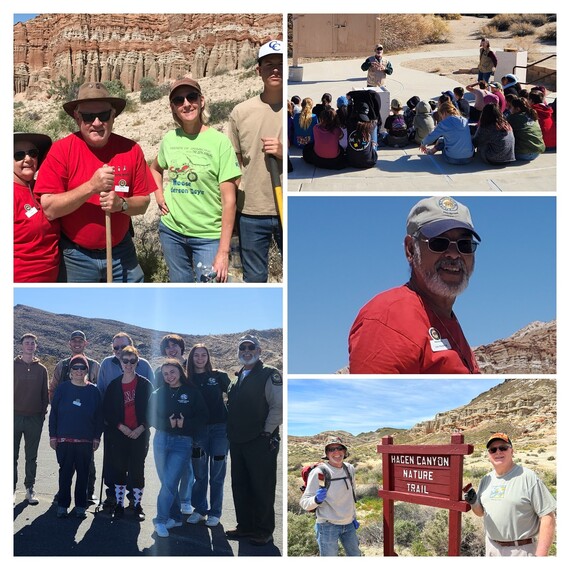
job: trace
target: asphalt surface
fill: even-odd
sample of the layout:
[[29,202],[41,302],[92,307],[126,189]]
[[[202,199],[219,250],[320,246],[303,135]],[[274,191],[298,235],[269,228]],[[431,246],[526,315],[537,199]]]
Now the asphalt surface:
[[[14,517],[14,556],[229,556],[281,556],[283,552],[283,452],[279,453],[275,507],[276,517],[276,528],[273,542],[263,546],[250,545],[246,539],[228,541],[224,531],[235,528],[236,522],[231,490],[230,466],[229,461],[224,490],[224,505],[220,524],[212,529],[203,523],[187,524],[171,530],[169,538],[160,538],[155,534],[152,519],[156,512],[156,499],[160,485],[154,465],[151,434],[151,443],[145,466],[145,489],[142,503],[146,514],[146,520],[140,523],[135,520],[130,510],[126,509],[124,518],[114,522],[106,510],[96,511],[96,506],[90,506],[85,520],[76,519],[72,511],[67,519],[56,519],[56,506],[52,501],[58,489],[58,468],[55,453],[50,447],[46,420],[39,449],[37,478],[35,489],[40,503],[34,506],[27,503],[23,486],[24,472],[24,451],[22,442],[20,449],[18,488],[15,498]],[[102,447],[94,454],[97,473],[96,492],[99,495],[103,452]]]
[[[291,193],[315,192],[319,193],[342,192],[460,192],[488,191],[492,193],[511,192],[556,192],[556,152],[548,152],[529,162],[515,162],[503,167],[485,164],[477,157],[467,165],[452,165],[447,163],[439,152],[433,156],[420,153],[418,145],[411,143],[403,148],[379,147],[377,166],[369,169],[348,168],[338,171],[317,168],[303,161],[301,149],[290,147],[289,154],[294,169],[288,173],[287,190]],[[288,97],[298,95],[302,98],[311,97],[315,103],[320,101],[322,94],[329,91],[333,96],[333,103],[336,108],[336,98],[350,91],[366,88],[366,74],[359,69],[364,57],[357,60],[324,61],[303,64],[303,78],[301,82],[288,81]],[[404,103],[415,94],[425,100],[436,100],[442,92],[461,85],[450,78],[405,67],[402,62],[423,58],[448,58],[474,54],[473,50],[455,50],[393,55],[387,54],[394,67],[394,73],[386,79],[387,99],[398,98]],[[554,100],[557,94],[553,92],[547,95],[548,102]],[[472,99],[472,95],[467,93],[465,99]]]

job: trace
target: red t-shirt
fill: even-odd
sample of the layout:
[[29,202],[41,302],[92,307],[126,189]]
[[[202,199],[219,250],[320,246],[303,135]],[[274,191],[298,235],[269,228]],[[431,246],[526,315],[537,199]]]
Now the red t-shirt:
[[[115,189],[121,188],[129,191],[117,192],[121,197],[146,196],[156,190],[156,185],[139,144],[131,140],[112,133],[106,145],[101,149],[89,147],[78,131],[58,141],[53,144],[40,169],[34,191],[36,195],[62,193],[76,188],[90,180],[96,170],[106,164],[115,168]],[[73,242],[87,249],[104,249],[106,245],[105,234],[105,215],[100,206],[99,195],[95,194],[91,197],[75,211],[61,218],[61,231]],[[117,212],[111,214],[112,245],[115,246],[121,242],[129,228],[130,216]]]
[[467,374],[480,372],[474,356],[455,317],[443,318],[438,316],[424,304],[420,296],[405,285],[387,291],[376,296],[362,308],[352,326],[349,336],[349,369],[351,374]]
[[14,182],[14,282],[18,283],[29,282],[53,282],[57,280],[59,265],[59,254],[60,220],[55,220],[51,223],[45,216],[39,204],[28,187]]
[[319,123],[313,128],[314,144],[314,150],[317,155],[322,158],[335,158],[340,154],[339,145],[340,140],[342,137],[342,131],[339,127],[335,127],[332,131],[325,130]]
[[125,425],[132,430],[136,429],[139,425],[136,415],[135,404],[135,397],[137,382],[136,376],[132,381],[126,384],[124,383],[121,384],[124,398],[124,425]]

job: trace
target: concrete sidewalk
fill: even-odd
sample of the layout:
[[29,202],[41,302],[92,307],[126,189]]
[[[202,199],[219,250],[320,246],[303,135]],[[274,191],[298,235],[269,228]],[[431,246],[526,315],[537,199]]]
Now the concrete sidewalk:
[[[556,192],[556,153],[545,153],[532,162],[518,162],[505,166],[493,166],[485,164],[477,156],[469,165],[449,165],[438,152],[434,157],[422,154],[417,145],[411,143],[406,147],[399,149],[381,146],[378,151],[379,159],[375,168],[362,170],[349,168],[339,171],[320,169],[303,162],[301,150],[295,147],[288,149],[293,169],[288,175],[288,191],[293,193],[300,192],[339,192],[346,191],[365,192],[408,191],[412,193],[440,191],[467,192],[488,190],[496,192]],[[289,97],[296,94],[302,98],[310,97],[317,103],[324,92],[332,93],[335,107],[337,97],[349,91],[366,88],[366,74],[359,69],[364,59],[351,60],[308,63],[303,65],[303,82],[289,82],[288,93]],[[407,68],[402,65],[405,61],[423,58],[450,58],[476,54],[472,50],[438,51],[388,56],[394,67],[394,74],[387,78],[386,86],[391,98],[398,98],[404,103],[414,95],[426,100],[438,98],[443,92],[461,84],[446,77]],[[554,100],[556,93],[549,93],[548,100]]]

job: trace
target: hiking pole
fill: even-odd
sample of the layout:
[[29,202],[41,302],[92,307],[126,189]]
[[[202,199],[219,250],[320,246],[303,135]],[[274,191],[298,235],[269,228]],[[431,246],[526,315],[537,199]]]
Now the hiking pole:
[[280,177],[279,172],[279,166],[277,158],[273,155],[268,155],[270,175],[276,201],[277,207],[278,212],[281,224],[283,227],[283,202],[282,189]]
[[106,259],[107,279],[107,283],[113,283],[112,253],[112,246],[111,223],[111,214],[108,210],[105,213],[106,245]]
[[103,445],[103,458],[100,477],[101,481],[100,487],[99,500],[98,504],[95,509],[96,514],[100,512],[103,508],[103,498],[102,500],[105,471],[106,457],[106,443],[104,433],[101,438],[101,442]]

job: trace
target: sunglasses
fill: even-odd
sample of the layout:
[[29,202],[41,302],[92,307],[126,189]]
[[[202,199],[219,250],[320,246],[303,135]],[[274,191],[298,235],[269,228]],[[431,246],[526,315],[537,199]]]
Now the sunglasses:
[[171,101],[174,105],[179,106],[183,105],[185,99],[189,103],[194,103],[198,101],[201,95],[197,92],[189,92],[184,96],[180,95],[172,98]]
[[137,360],[138,359],[133,358],[133,359],[122,358],[124,359],[121,359],[123,364],[136,364]]
[[383,51],[383,48],[376,48],[376,52],[379,52]]
[[343,451],[346,449],[343,447],[339,446],[336,446],[332,447],[327,447],[326,451],[329,452]]
[[125,348],[130,345],[119,345],[117,346],[113,346],[113,350],[115,351],[119,351]]
[[491,454],[494,454],[499,450],[503,452],[507,451],[511,447],[507,445],[499,445],[501,446],[492,447],[488,448],[488,452]]
[[112,110],[108,109],[110,110],[91,113],[78,112],[82,119],[86,123],[90,123],[94,122],[97,117],[101,122],[105,122],[109,120],[111,116]]
[[81,371],[87,370],[87,366],[86,366],[82,364],[76,364],[78,365],[73,365],[71,366],[71,370],[83,370]]
[[244,345],[240,345],[239,350],[242,351],[253,351],[256,349],[255,345],[251,344],[242,344]]
[[467,238],[456,240],[451,240],[445,237],[436,237],[428,239],[418,237],[418,239],[428,244],[429,250],[435,253],[442,253],[447,251],[451,244],[455,244],[458,251],[462,254],[468,254],[466,255],[474,254],[479,243]]
[[20,161],[25,159],[26,155],[33,159],[38,157],[39,155],[39,150],[34,148],[34,149],[15,151],[14,154],[14,160],[16,161]]

